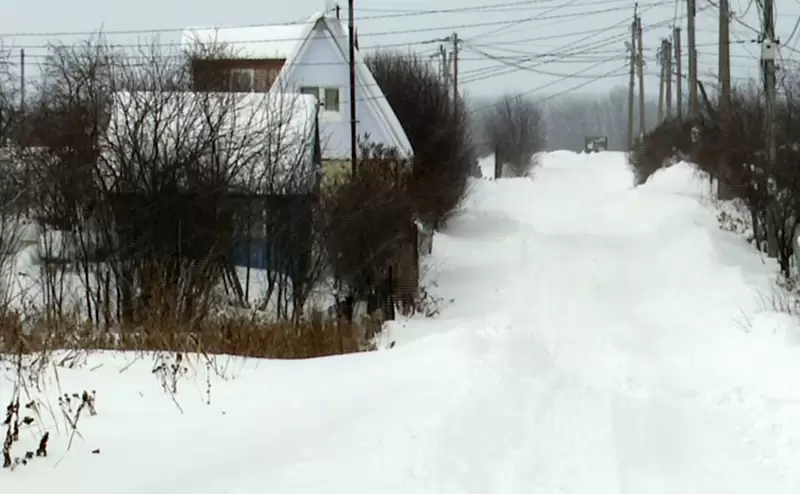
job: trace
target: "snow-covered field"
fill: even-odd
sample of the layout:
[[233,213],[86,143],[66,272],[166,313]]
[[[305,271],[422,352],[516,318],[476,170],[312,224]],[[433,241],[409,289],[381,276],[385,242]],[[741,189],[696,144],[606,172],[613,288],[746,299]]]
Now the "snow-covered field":
[[[150,360],[119,354],[94,354],[82,368],[48,370],[49,383],[42,395],[53,411],[21,434],[27,446],[35,445],[43,427],[51,431],[50,456],[0,474],[0,491],[13,493],[98,492],[106,494],[393,493],[759,494],[800,492],[800,333],[793,318],[769,312],[763,300],[771,294],[776,267],[735,234],[719,230],[705,185],[685,163],[661,171],[635,190],[622,153],[581,154],[547,153],[531,179],[476,180],[463,213],[434,242],[430,276],[443,306],[437,319],[395,322],[382,338],[396,347],[367,354],[293,362],[216,359],[224,378],[211,373],[201,359],[190,361],[188,374],[178,380],[176,396],[164,391]],[[58,394],[96,390],[96,416],[82,415],[72,446],[56,401]],[[0,402],[7,404],[12,387],[0,379]]]

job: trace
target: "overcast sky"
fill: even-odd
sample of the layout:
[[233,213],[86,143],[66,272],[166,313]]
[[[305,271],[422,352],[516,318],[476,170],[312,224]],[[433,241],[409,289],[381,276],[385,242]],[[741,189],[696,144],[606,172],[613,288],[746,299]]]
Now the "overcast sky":
[[[504,91],[524,91],[537,98],[579,87],[576,92],[596,92],[627,84],[625,48],[634,2],[629,0],[497,0],[491,3],[469,0],[356,0],[356,15],[361,47],[366,50],[404,44],[427,56],[435,52],[439,46],[431,40],[448,36],[455,30],[464,41],[460,66],[462,89],[472,95],[483,96],[498,94]],[[176,29],[159,35],[163,42],[178,42],[182,27],[269,24],[297,21],[325,7],[325,0],[224,0],[142,0],[119,2],[104,0],[3,0],[8,4],[0,17],[0,31],[4,45],[16,53],[24,46],[31,65],[41,61],[47,41],[80,39],[50,33],[104,30]],[[658,89],[656,51],[661,39],[671,33],[674,18],[685,29],[685,2],[641,0],[639,7],[643,20],[648,92],[655,98]],[[731,0],[731,7],[741,20],[732,24],[732,71],[735,79],[758,76],[758,45],[751,42],[759,25],[756,3],[748,0]],[[698,0],[697,40],[701,78],[712,83],[716,74],[717,9],[705,0]],[[782,51],[785,65],[793,65],[800,60],[799,32],[794,33],[800,9],[798,1],[777,0],[777,32],[786,46]],[[121,43],[134,43],[138,35],[112,35],[111,40]],[[15,33],[47,33],[43,36],[10,36]],[[581,71],[576,77],[563,77]]]

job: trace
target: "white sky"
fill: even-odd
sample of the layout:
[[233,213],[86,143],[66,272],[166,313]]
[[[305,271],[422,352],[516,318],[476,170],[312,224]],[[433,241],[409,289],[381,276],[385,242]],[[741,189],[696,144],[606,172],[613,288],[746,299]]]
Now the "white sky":
[[[634,2],[630,0],[497,0],[491,3],[471,0],[356,0],[357,24],[362,49],[405,44],[425,55],[434,53],[439,46],[435,43],[421,43],[447,36],[456,30],[465,41],[460,66],[462,89],[473,95],[486,96],[508,91],[525,91],[537,97],[585,84],[579,91],[602,91],[627,82],[625,48]],[[325,7],[325,0],[260,1],[250,0],[139,0],[132,2],[111,2],[107,0],[40,0],[36,2],[14,0],[14,5],[3,9],[0,24],[1,41],[16,54],[24,46],[31,65],[40,62],[45,53],[44,44],[53,40],[71,41],[81,38],[61,36],[7,36],[13,33],[46,33],[102,30],[177,29],[159,36],[163,42],[178,42],[181,28],[192,25],[246,25],[298,21]],[[648,93],[657,95],[657,71],[656,50],[661,38],[669,35],[676,12],[685,34],[685,1],[641,0],[640,5],[645,28],[644,43],[648,65]],[[717,10],[705,0],[698,0],[697,37],[700,77],[713,84],[716,71]],[[732,72],[735,79],[758,75],[758,45],[742,42],[755,38],[755,32],[735,21],[731,26],[732,48]],[[781,51],[785,63],[793,67],[800,55],[789,48],[800,49],[800,32],[790,38],[800,14],[799,1],[777,0],[777,32],[787,46]],[[730,0],[732,9],[741,16],[742,23],[757,28],[759,24],[756,2],[745,0]],[[547,63],[525,61],[524,58],[553,52],[563,53]],[[520,70],[486,58],[485,54],[502,57],[505,63],[533,66],[533,70]],[[138,35],[112,35],[111,40],[121,43],[135,43]],[[473,9],[460,12],[430,13],[435,9]],[[401,16],[397,14],[414,10],[428,13]],[[582,70],[580,77],[568,79],[561,77]],[[593,79],[612,71],[620,76]],[[27,73],[36,75],[36,67],[30,67]]]

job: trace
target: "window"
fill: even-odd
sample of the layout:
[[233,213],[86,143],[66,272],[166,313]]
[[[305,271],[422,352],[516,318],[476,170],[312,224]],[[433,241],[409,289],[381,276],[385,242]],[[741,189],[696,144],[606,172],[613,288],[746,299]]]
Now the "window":
[[300,90],[301,94],[310,95],[312,95],[319,99],[319,89],[318,87],[310,86],[304,86],[300,88]]
[[254,72],[254,92],[267,92],[271,86],[271,82],[269,80],[269,71],[266,69],[256,69]]
[[233,69],[231,72],[231,90],[234,92],[250,92],[254,90],[254,73],[253,69]]
[[338,88],[324,88],[324,109],[327,111],[336,112],[340,112],[340,92]]
[[301,93],[315,96],[325,111],[330,112],[340,112],[340,88],[334,87],[304,86],[299,89]]

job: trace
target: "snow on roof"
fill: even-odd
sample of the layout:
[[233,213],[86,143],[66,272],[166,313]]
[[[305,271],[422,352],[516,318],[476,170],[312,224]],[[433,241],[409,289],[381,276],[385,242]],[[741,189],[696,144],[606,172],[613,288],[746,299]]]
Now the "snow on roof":
[[309,190],[314,181],[313,158],[314,130],[317,108],[314,96],[289,93],[203,93],[174,91],[170,92],[120,92],[115,94],[109,127],[104,140],[107,169],[111,182],[119,184],[126,177],[136,176],[142,164],[169,166],[184,157],[202,164],[223,163],[233,185],[264,193],[285,193]]
[[304,24],[296,24],[292,25],[248,27],[234,28],[191,28],[184,31],[182,45],[190,50],[198,45],[203,46],[224,46],[231,49],[237,57],[245,59],[286,59],[293,50],[295,45],[301,41]]
[[307,35],[309,24],[313,26],[324,13],[318,12],[302,22],[282,25],[272,25],[237,27],[188,28],[184,30],[182,38],[183,47],[190,50],[199,46],[224,46],[231,49],[237,58],[246,59],[287,59],[296,47]]
[[[316,12],[304,22],[296,24],[253,27],[205,29],[190,28],[185,30],[183,36],[184,47],[189,50],[196,49],[198,43],[203,46],[223,45],[232,49],[238,58],[249,59],[285,59],[284,63],[274,87],[290,87],[291,75],[295,68],[297,60],[317,24],[322,21],[334,41],[343,60],[347,60],[349,55],[348,37],[347,28],[342,21],[323,12]],[[366,104],[372,108],[379,122],[385,129],[391,141],[388,145],[395,148],[401,157],[409,157],[413,155],[413,150],[406,133],[389,103],[366,64],[360,51],[355,50],[356,77],[359,85],[366,94]]]

